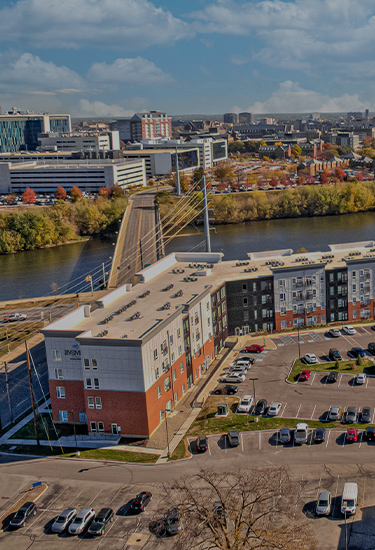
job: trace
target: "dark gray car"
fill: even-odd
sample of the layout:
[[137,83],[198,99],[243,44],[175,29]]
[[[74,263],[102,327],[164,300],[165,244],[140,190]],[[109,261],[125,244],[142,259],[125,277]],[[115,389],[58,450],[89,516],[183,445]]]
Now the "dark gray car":
[[347,408],[347,409],[345,417],[347,423],[353,423],[356,421],[357,417],[357,407],[355,406],[351,406]]
[[77,515],[77,511],[74,507],[70,507],[66,509],[55,519],[55,520],[51,527],[51,531],[55,533],[62,533],[76,516]]
[[371,421],[372,415],[372,411],[371,407],[367,406],[366,406],[362,408],[361,417],[361,422],[368,423],[372,422]]
[[227,435],[228,439],[228,442],[229,446],[234,447],[238,446],[239,444],[239,432],[236,430],[230,430]]
[[291,431],[289,428],[285,427],[284,427],[282,428],[281,429],[279,435],[280,442],[284,444],[287,443],[289,443],[291,440]]

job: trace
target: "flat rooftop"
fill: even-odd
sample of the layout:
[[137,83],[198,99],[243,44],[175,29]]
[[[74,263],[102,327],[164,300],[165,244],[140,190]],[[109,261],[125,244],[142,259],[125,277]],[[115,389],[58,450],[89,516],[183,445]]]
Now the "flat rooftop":
[[57,331],[82,331],[87,337],[102,339],[143,340],[177,312],[187,311],[187,306],[203,295],[220,286],[226,281],[230,281],[270,276],[284,271],[289,274],[311,268],[323,268],[328,270],[354,264],[375,262],[375,240],[357,243],[330,245],[328,252],[319,252],[296,254],[290,249],[252,253],[248,253],[248,260],[235,261],[223,261],[222,253],[173,253],[137,274],[141,282],[134,286],[124,285],[109,293],[101,300],[97,301],[97,306],[86,318],[83,314],[84,307],[80,309],[82,314],[71,313],[45,328],[42,332]]

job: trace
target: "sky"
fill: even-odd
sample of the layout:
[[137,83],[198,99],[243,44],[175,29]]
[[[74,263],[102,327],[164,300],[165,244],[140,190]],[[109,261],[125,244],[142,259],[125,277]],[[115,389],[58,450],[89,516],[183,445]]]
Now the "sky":
[[375,110],[375,0],[0,0],[0,105],[4,110],[14,107],[42,112],[69,113],[74,117],[125,117],[137,112],[159,109],[171,115],[194,114],[216,114],[246,111],[255,113],[332,112]]

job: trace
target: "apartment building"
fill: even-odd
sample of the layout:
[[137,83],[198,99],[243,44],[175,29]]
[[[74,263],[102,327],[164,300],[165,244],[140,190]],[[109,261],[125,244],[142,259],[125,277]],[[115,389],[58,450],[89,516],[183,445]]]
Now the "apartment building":
[[148,113],[136,113],[133,117],[116,120],[110,124],[110,130],[119,130],[120,139],[125,142],[135,142],[160,136],[170,138],[172,137],[172,121],[170,116],[160,111],[151,111]]

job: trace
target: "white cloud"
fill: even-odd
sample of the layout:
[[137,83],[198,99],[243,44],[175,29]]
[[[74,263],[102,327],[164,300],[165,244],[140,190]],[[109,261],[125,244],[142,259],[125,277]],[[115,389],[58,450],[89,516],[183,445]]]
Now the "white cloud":
[[362,111],[368,106],[359,99],[358,94],[351,95],[346,93],[339,97],[333,97],[311,90],[304,89],[296,82],[286,81],[281,83],[278,90],[272,93],[270,97],[262,102],[256,102],[247,109],[249,112],[253,112],[258,114],[265,113],[289,113],[293,112],[297,113],[312,112],[323,112]]
[[243,55],[239,54],[235,54],[231,56],[230,60],[232,64],[239,66],[246,64],[249,62],[249,59]]
[[375,64],[372,59],[375,48],[375,5],[373,0],[256,0],[252,1],[218,0],[208,5],[204,10],[191,13],[190,17],[196,20],[192,25],[198,32],[250,36],[255,39],[248,45],[253,58],[272,67],[297,70],[335,71],[347,75],[353,70],[356,76],[366,76],[371,77],[375,75]]
[[88,80],[100,83],[108,83],[109,85],[113,83],[121,83],[133,85],[144,85],[163,84],[165,85],[173,83],[173,79],[169,74],[165,73],[152,62],[139,56],[136,58],[130,58],[116,59],[111,65],[104,63],[94,63],[89,70],[87,76]]
[[[97,101],[90,101],[86,99],[81,99],[79,102],[78,107],[75,108],[76,116],[101,117],[126,117],[133,116],[136,111],[133,109],[127,109],[123,107],[118,104],[106,104],[105,102]],[[147,101],[140,98],[135,98],[128,103],[137,103],[140,104],[141,100],[145,106],[148,102]],[[147,110],[147,108],[145,107],[142,109],[137,109],[137,111]]]
[[18,58],[12,53],[8,55],[0,54],[0,72],[1,76],[0,85],[0,90],[11,92],[15,90],[22,90],[32,92],[47,93],[69,88],[77,90],[84,88],[84,81],[77,73],[64,66],[58,66],[52,62],[45,62],[38,57],[30,53],[25,53]]
[[0,9],[0,40],[30,44],[34,47],[59,48],[102,47],[115,48],[145,48],[151,45],[169,43],[192,35],[192,31],[187,23],[175,17],[168,11],[156,7],[151,1],[143,0],[18,0],[12,6]]

